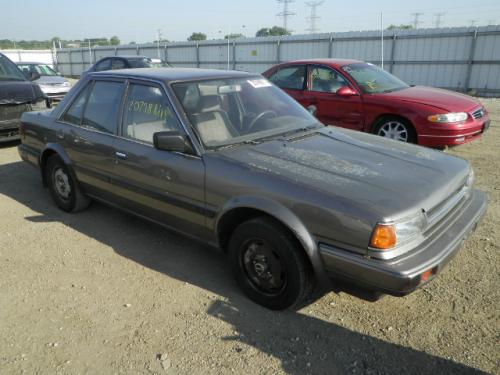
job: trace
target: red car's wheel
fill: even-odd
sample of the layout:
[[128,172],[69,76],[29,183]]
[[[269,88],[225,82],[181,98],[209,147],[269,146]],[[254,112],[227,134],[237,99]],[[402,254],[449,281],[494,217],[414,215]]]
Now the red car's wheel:
[[374,133],[380,136],[404,142],[411,143],[416,143],[416,135],[415,131],[413,127],[408,121],[398,117],[394,116],[387,116],[378,121]]

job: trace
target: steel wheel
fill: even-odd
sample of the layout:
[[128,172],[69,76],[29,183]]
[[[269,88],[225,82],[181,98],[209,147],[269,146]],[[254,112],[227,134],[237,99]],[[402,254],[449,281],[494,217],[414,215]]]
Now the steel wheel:
[[379,127],[377,134],[384,137],[404,142],[408,142],[409,138],[409,132],[407,127],[404,123],[395,120],[391,120],[384,123]]
[[265,294],[279,294],[286,285],[286,277],[285,266],[280,259],[279,255],[275,252],[267,242],[261,239],[249,239],[244,245],[244,250],[242,253],[242,259],[243,265],[249,279],[255,287]]
[[53,171],[52,181],[55,191],[58,195],[61,200],[65,201],[69,201],[71,198],[71,191],[72,193],[71,185],[69,181],[69,177],[64,169],[60,167],[56,167]]

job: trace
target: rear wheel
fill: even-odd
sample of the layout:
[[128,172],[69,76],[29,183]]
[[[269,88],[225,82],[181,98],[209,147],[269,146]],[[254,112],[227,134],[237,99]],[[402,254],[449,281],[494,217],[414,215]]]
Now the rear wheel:
[[229,261],[236,281],[247,296],[255,302],[270,309],[278,310],[295,307],[300,307],[311,293],[314,286],[314,278],[310,264],[303,250],[295,238],[281,225],[268,217],[259,217],[240,224],[233,233],[229,242]]
[[89,198],[83,195],[70,173],[68,168],[58,155],[52,155],[47,162],[45,171],[49,189],[52,197],[57,206],[64,211],[69,212],[76,212],[85,209],[90,203]]
[[378,121],[374,133],[380,136],[404,142],[415,143],[416,139],[415,131],[411,124],[408,121],[398,117],[392,116],[387,116]]

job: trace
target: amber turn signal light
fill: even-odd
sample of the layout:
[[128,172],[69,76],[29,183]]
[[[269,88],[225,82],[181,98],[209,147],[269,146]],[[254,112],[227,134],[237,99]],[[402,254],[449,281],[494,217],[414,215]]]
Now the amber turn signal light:
[[392,248],[396,245],[397,241],[396,229],[395,229],[394,225],[388,225],[380,224],[376,226],[371,238],[370,245],[371,247],[384,250]]

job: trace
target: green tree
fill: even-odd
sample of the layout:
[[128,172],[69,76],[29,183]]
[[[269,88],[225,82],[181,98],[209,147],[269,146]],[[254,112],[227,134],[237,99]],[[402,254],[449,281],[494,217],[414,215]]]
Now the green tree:
[[387,27],[387,30],[401,29],[406,30],[415,28],[410,24],[402,24],[398,25],[392,24],[391,25]]
[[205,40],[207,39],[207,35],[203,33],[199,32],[194,32],[186,39],[189,41],[200,41]]
[[116,36],[112,36],[110,39],[110,44],[114,46],[119,45],[120,45],[120,39]]
[[257,31],[256,35],[257,37],[276,36],[291,35],[291,32],[282,27],[278,26],[274,26],[270,28],[261,28],[261,29]]

